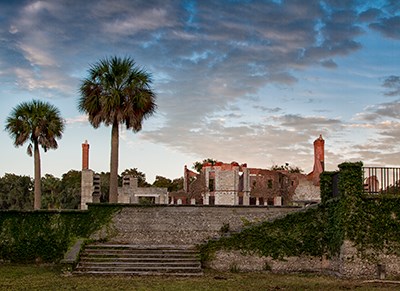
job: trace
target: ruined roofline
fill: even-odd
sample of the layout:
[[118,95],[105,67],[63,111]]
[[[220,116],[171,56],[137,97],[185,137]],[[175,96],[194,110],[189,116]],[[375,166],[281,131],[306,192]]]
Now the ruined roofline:
[[243,169],[247,168],[247,163],[242,164],[238,164],[240,163],[234,161],[230,163],[226,163],[218,161],[213,164],[209,162],[207,162],[203,163],[202,169],[209,168],[220,168],[223,170],[232,170],[236,168],[240,169],[239,170],[239,171],[243,171]]

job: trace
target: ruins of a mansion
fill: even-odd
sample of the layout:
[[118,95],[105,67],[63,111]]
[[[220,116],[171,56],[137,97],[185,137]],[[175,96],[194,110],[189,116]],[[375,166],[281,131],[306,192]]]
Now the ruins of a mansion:
[[236,162],[229,163],[217,162],[213,164],[207,162],[203,164],[200,173],[189,170],[185,165],[184,172],[184,191],[180,193],[170,193],[170,203],[175,204],[195,204],[218,205],[270,205],[307,204],[320,202],[319,176],[324,170],[324,141],[322,135],[314,141],[314,167],[312,172],[307,175],[297,172],[292,172],[288,169],[278,170],[272,170],[248,167],[247,164],[239,164]]
[[[129,175],[125,176],[123,176],[122,187],[118,187],[118,203],[136,204],[140,203],[163,204],[168,204],[168,193],[167,188],[149,187],[138,187],[138,179]],[[81,209],[87,209],[87,203],[100,202],[100,176],[94,173],[89,167],[89,145],[86,140],[82,145],[82,165],[81,188]]]
[[[307,175],[297,172],[293,172],[287,169],[279,170],[273,170],[247,167],[247,164],[240,164],[236,162],[228,163],[219,162],[203,164],[200,173],[189,170],[185,165],[184,170],[184,183],[182,191],[169,193],[166,188],[146,187],[138,187],[138,180],[131,176],[123,176],[122,187],[118,187],[118,203],[136,204],[143,202],[155,204],[189,204],[212,205],[278,205],[320,203],[319,175],[324,171],[324,140],[321,136],[314,141],[314,164],[313,171]],[[99,202],[100,196],[100,177],[89,169],[89,145],[86,141],[82,146],[82,170],[81,193],[81,209],[87,209],[87,203]]]

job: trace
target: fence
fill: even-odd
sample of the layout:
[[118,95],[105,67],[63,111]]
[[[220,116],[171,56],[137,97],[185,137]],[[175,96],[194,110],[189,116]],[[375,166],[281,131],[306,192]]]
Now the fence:
[[380,167],[363,167],[363,178],[364,192],[370,194],[400,194],[400,168]]

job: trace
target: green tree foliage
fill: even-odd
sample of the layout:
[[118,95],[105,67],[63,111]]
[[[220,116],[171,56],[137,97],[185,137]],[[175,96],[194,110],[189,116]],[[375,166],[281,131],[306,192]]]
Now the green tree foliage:
[[62,189],[60,197],[60,202],[61,208],[66,209],[78,209],[80,204],[81,192],[81,171],[71,170],[66,173],[62,175],[61,184],[61,189]]
[[141,130],[143,120],[149,117],[154,113],[156,108],[155,99],[155,94],[151,88],[151,75],[143,69],[137,66],[132,58],[128,58],[112,57],[103,59],[90,67],[88,77],[82,81],[80,88],[81,97],[78,104],[79,110],[88,114],[89,121],[94,128],[98,128],[102,122],[107,126],[112,126],[111,135],[110,179],[110,186],[109,201],[113,203],[117,203],[118,189],[119,124],[125,124],[126,128],[137,132]]
[[192,168],[196,170],[199,174],[200,173],[204,163],[211,163],[213,166],[218,161],[211,158],[207,158],[202,161],[198,161],[194,162]]
[[60,197],[61,199],[61,192],[62,188],[61,181],[60,179],[49,174],[47,174],[41,179],[42,181],[42,204],[45,208],[50,209],[57,209],[61,208]]
[[100,174],[99,172],[100,178],[100,202],[108,202],[109,200],[110,181],[110,173],[108,172],[101,172]]
[[49,149],[57,149],[58,145],[57,140],[61,138],[65,126],[65,122],[61,117],[59,110],[54,106],[48,103],[37,100],[34,100],[30,102],[23,102],[15,107],[6,121],[5,129],[14,140],[14,145],[17,147],[21,146],[29,141],[27,152],[30,156],[34,155],[34,209],[41,209],[41,164],[39,147],[41,146],[45,152]]
[[170,192],[173,192],[183,190],[183,185],[184,181],[183,177],[179,177],[181,178],[176,178],[172,180],[172,183],[169,189]]
[[168,188],[172,184],[172,180],[162,176],[156,176],[154,183],[153,181],[153,186],[155,187]]
[[183,177],[174,179],[174,180],[169,179],[162,176],[156,176],[155,181],[154,181],[152,186],[156,187],[167,188],[168,190],[168,192],[175,192],[183,189]]
[[13,174],[6,173],[3,177],[0,178],[0,210],[27,210],[32,209],[33,195],[33,182],[31,178],[27,176],[21,176]]
[[152,185],[147,182],[146,181],[146,174],[140,171],[136,168],[129,168],[131,169],[126,169],[122,172],[121,176],[130,175],[138,179],[138,187],[149,187]]
[[280,170],[287,171],[290,173],[303,173],[304,171],[304,170],[296,166],[292,166],[288,164],[290,163],[285,163],[285,165],[277,166],[279,165],[273,165],[271,168],[271,170],[275,170],[276,171]]
[[[80,204],[81,188],[81,171],[70,170],[70,171],[62,175],[62,179],[52,176],[54,175],[47,174],[41,179],[42,187],[42,204],[44,208],[51,209],[78,209]],[[0,209],[32,210],[33,194],[33,180],[28,176],[20,176],[13,174],[6,174],[0,178]]]

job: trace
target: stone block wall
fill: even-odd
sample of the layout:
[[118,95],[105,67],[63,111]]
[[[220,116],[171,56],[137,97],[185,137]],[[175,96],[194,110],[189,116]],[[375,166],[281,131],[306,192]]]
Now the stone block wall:
[[260,257],[256,255],[244,255],[239,252],[241,251],[218,251],[212,261],[208,263],[207,267],[215,270],[224,271],[229,271],[233,269],[240,271],[252,272],[269,271],[276,273],[307,272],[317,272],[321,273],[338,274],[338,267],[330,261],[316,257],[310,257],[306,256],[298,257],[290,257],[283,260],[274,260],[269,257]]
[[81,202],[80,209],[82,210],[86,210],[87,208],[87,203],[92,203],[93,201],[92,194],[94,190],[93,181],[94,176],[94,172],[92,170],[84,169],[83,168],[81,175]]
[[236,192],[229,192],[219,191],[215,191],[215,204],[218,205],[235,205],[235,199],[237,196]]
[[313,181],[306,179],[306,177],[299,175],[298,176],[298,184],[295,190],[294,194],[292,198],[293,201],[321,201],[320,194],[320,187],[315,185],[314,185]]
[[158,206],[144,207],[136,205],[124,205],[119,213],[114,216],[111,226],[113,229],[107,232],[112,233],[112,237],[108,237],[108,240],[113,243],[130,244],[140,244],[163,245],[175,244],[182,245],[190,245],[202,243],[209,239],[217,237],[221,235],[221,229],[229,225],[229,230],[238,230],[242,228],[244,221],[251,221],[256,222],[279,217],[291,212],[300,210],[302,208],[292,207],[251,207],[247,206],[243,207],[239,206],[200,206],[178,205]]
[[340,268],[340,272],[343,276],[348,277],[354,277],[367,278],[378,277],[378,265],[384,266],[385,272],[387,277],[400,277],[400,257],[395,255],[386,255],[381,252],[377,251],[371,251],[372,258],[366,259],[362,259],[357,256],[357,251],[350,241],[345,241],[342,246],[340,256],[337,260],[339,261]]
[[[345,241],[338,256],[331,259],[307,256],[293,257],[288,257],[283,260],[274,260],[269,257],[260,257],[256,255],[244,255],[237,251],[218,251],[212,261],[208,262],[209,268],[221,271],[228,271],[233,269],[243,271],[264,271],[266,270],[277,273],[304,272],[309,272],[333,275],[348,278],[369,279],[400,278],[400,271],[399,256],[393,255],[387,255],[375,253],[374,260],[368,259],[362,259],[357,256],[357,251],[352,245],[350,241]],[[380,268],[384,270],[383,274],[378,269]]]
[[226,170],[216,170],[215,179],[215,190],[218,191],[238,191],[239,185],[238,176],[239,178],[238,170],[224,171]]

